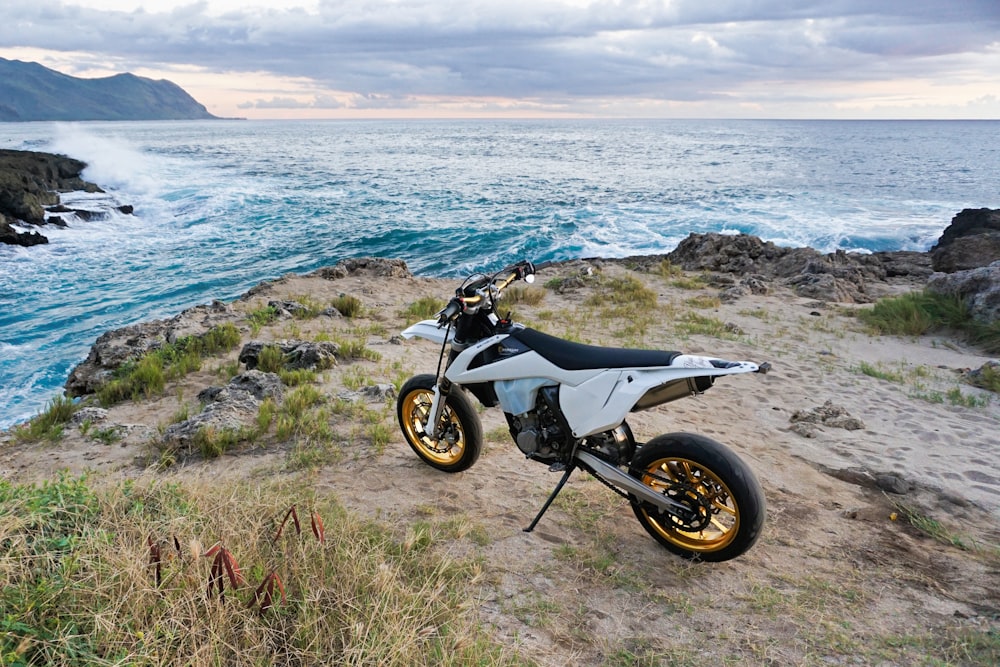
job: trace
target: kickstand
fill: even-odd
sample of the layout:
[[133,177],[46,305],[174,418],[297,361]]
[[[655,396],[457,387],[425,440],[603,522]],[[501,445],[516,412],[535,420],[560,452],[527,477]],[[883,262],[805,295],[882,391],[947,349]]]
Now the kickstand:
[[532,532],[542,517],[568,480],[576,465],[570,464],[566,469],[562,477],[552,492],[547,499],[543,506],[529,526],[522,531],[524,532]]

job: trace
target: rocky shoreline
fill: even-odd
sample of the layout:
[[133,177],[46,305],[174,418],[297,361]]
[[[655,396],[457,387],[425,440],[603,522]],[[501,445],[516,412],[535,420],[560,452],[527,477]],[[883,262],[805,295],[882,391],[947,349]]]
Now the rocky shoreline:
[[[397,335],[418,313],[409,307],[427,299],[446,299],[459,281],[413,276],[401,260],[353,258],[305,275],[292,273],[256,286],[232,302],[211,302],[163,320],[108,331],[93,347],[86,366],[74,370],[72,393],[89,394],[113,375],[113,368],[143,352],[225,329],[236,334],[226,351],[213,352],[157,389],[103,403],[84,398],[55,434],[32,440],[30,429],[0,433],[0,480],[22,486],[86,472],[89,484],[155,488],[252,489],[267,501],[271,482],[334,500],[350,514],[390,524],[407,541],[416,526],[432,525],[448,555],[473,554],[485,575],[479,579],[477,616],[505,644],[527,647],[540,665],[607,664],[607,645],[626,645],[637,637],[665,652],[678,646],[702,657],[708,644],[724,656],[740,656],[748,640],[778,652],[780,664],[802,664],[829,653],[833,664],[856,658],[825,649],[827,636],[803,641],[817,626],[866,629],[864,664],[913,664],[927,658],[928,648],[898,638],[976,631],[995,637],[1000,601],[996,555],[971,545],[1000,545],[1000,451],[995,447],[1000,401],[994,393],[964,383],[960,372],[990,360],[949,336],[882,337],[866,334],[849,304],[832,308],[792,287],[770,264],[808,256],[815,264],[843,269],[848,259],[774,249],[752,238],[696,239],[690,245],[720,250],[689,261],[730,262],[737,272],[683,271],[681,253],[617,260],[576,260],[540,267],[531,300],[510,299],[518,320],[557,335],[606,346],[647,347],[774,363],[768,375],[733,378],[696,397],[628,415],[628,423],[640,441],[667,432],[703,433],[733,448],[757,474],[766,494],[768,521],[757,547],[723,567],[681,562],[665,554],[635,525],[630,507],[597,481],[576,475],[534,533],[522,531],[556,482],[510,443],[508,425],[498,409],[481,412],[486,447],[477,466],[460,474],[445,474],[419,463],[399,435],[393,393],[408,376],[435,372],[438,345]],[[923,288],[928,279],[908,274],[865,279],[865,293]],[[559,629],[579,626],[576,609],[585,609],[601,644],[576,640]],[[545,626],[520,611],[541,596],[556,603]],[[719,294],[761,275],[758,290],[724,303]],[[126,555],[134,562],[146,562],[144,534]],[[723,249],[744,245],[763,251],[747,259]],[[620,304],[627,289],[639,285],[646,299]],[[915,528],[920,520],[944,532],[938,541]],[[634,581],[656,581],[657,597],[648,596]],[[719,628],[719,637],[706,645],[703,628]],[[361,308],[337,310],[345,298],[357,300]],[[263,364],[264,348],[282,353]]]
[[[83,220],[102,219],[108,212],[71,208],[61,205],[59,193],[71,192],[104,193],[99,186],[80,178],[87,163],[62,155],[32,151],[0,150],[0,243],[26,247],[48,243],[48,238],[37,231],[19,231],[15,225],[40,227],[45,225],[66,226],[66,222],[61,215],[72,214]],[[134,211],[128,204],[114,208],[121,213],[130,214]]]

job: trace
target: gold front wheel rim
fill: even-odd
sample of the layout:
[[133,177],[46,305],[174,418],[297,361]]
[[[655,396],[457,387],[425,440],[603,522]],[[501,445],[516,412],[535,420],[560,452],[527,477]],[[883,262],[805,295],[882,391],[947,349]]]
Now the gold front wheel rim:
[[664,492],[669,487],[664,478],[692,487],[694,494],[708,499],[710,503],[710,516],[708,525],[698,531],[686,530],[667,514],[650,514],[647,510],[642,510],[650,524],[662,538],[686,550],[705,553],[724,549],[736,538],[740,525],[740,512],[730,490],[718,476],[703,465],[688,459],[670,458],[653,461],[646,469],[647,474],[642,477],[643,483],[655,491]]
[[442,414],[442,422],[447,424],[445,438],[438,440],[433,438],[425,427],[428,419],[433,398],[433,394],[425,390],[416,390],[407,395],[403,401],[404,428],[408,439],[427,459],[442,465],[451,465],[457,463],[462,457],[465,450],[465,434],[461,423],[456,417],[446,401]]

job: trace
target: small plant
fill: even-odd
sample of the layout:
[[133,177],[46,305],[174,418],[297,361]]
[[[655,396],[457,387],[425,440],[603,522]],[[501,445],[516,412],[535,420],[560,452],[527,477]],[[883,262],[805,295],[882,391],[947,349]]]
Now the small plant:
[[285,368],[286,356],[279,345],[264,345],[260,350],[257,362],[257,367],[261,372],[278,373]]
[[304,384],[316,382],[318,377],[316,372],[310,369],[283,369],[278,371],[279,378],[284,385],[292,387]]
[[503,295],[504,300],[511,304],[522,304],[532,306],[537,305],[542,302],[546,294],[546,290],[530,286],[515,285],[508,288]]
[[13,434],[16,440],[23,443],[45,440],[54,442],[59,440],[62,436],[65,424],[69,422],[73,415],[79,408],[69,397],[54,397],[48,404],[45,410],[27,423],[13,429]]
[[895,383],[904,383],[904,377],[902,373],[883,369],[880,365],[873,365],[866,362],[861,362],[856,370],[867,376]]
[[298,295],[292,297],[292,300],[301,307],[292,311],[293,317],[300,320],[317,318],[325,309],[323,305],[310,295]]
[[388,427],[385,423],[380,422],[370,424],[366,430],[366,434],[374,450],[378,454],[382,454],[386,446],[391,442],[394,431]]
[[597,292],[586,301],[587,305],[600,306],[610,303],[619,306],[640,307],[652,309],[658,305],[658,298],[656,293],[639,280],[631,276],[626,276],[619,278],[612,278],[602,281],[601,285]]
[[251,328],[252,335],[256,336],[262,328],[278,319],[278,309],[274,306],[270,305],[248,312],[246,318]]
[[204,426],[197,431],[192,439],[192,444],[205,459],[217,458],[227,451],[234,448],[240,443],[253,440],[255,434],[248,429],[242,428],[237,429],[227,428],[217,429],[211,426]]
[[361,315],[363,311],[363,305],[359,298],[352,295],[341,294],[331,301],[331,305],[345,317],[350,318],[357,317]]
[[669,259],[663,259],[656,267],[655,272],[662,277],[667,278],[681,278],[684,274],[683,270],[681,267],[674,265]]
[[706,335],[721,338],[735,338],[736,335],[732,328],[722,321],[717,318],[701,315],[697,313],[689,312],[681,316],[676,325],[676,330],[680,333],[688,335]]
[[673,287],[680,289],[693,290],[702,289],[706,287],[706,281],[700,276],[692,276],[690,277],[682,276],[672,280],[668,283]]
[[685,305],[695,308],[702,309],[710,309],[719,308],[721,305],[721,300],[716,296],[711,296],[705,295],[703,296],[698,296],[687,299],[684,301]]
[[353,340],[336,340],[338,347],[338,356],[345,360],[356,360],[360,359],[372,361],[377,361],[381,359],[380,353],[367,347],[364,341]]
[[418,299],[412,302],[403,310],[398,315],[404,319],[408,325],[422,320],[429,319],[433,317],[444,308],[446,304],[441,299],[426,296]]
[[256,420],[257,431],[262,434],[267,432],[270,428],[278,411],[278,407],[273,398],[268,397],[263,400],[258,408]]
[[97,429],[91,434],[94,439],[106,445],[111,445],[122,440],[123,436],[120,428],[113,427],[110,427],[102,429]]
[[979,408],[986,407],[989,403],[989,398],[984,396],[979,396],[971,394],[967,394],[963,393],[960,387],[956,386],[946,392],[945,396],[951,405],[960,406],[971,408]]

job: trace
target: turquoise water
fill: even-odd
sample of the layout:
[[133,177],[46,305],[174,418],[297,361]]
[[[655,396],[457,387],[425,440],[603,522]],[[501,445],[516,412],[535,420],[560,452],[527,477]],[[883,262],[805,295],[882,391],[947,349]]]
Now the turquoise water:
[[667,252],[692,231],[748,232],[784,245],[809,245],[822,250],[928,249],[956,212],[967,207],[1000,207],[1000,122],[984,121],[378,121],[59,123],[0,124],[0,147],[62,152],[89,162],[85,177],[105,187],[118,202],[135,205],[135,215],[44,230],[52,243],[31,248],[0,247],[0,426],[8,426],[42,409],[101,332],[141,320],[168,316],[213,298],[232,299],[257,283],[290,271],[303,272],[353,256],[378,255],[404,258],[416,274],[454,276],[500,265],[513,258],[543,260]]

